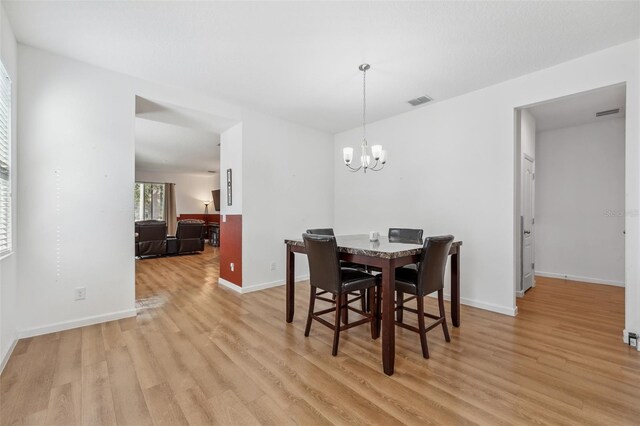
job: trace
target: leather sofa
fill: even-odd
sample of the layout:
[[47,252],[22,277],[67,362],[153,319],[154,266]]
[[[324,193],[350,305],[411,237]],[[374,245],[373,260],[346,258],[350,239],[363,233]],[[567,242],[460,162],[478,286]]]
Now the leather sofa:
[[150,256],[158,256],[165,255],[167,251],[167,226],[165,221],[154,220],[135,221],[135,231],[136,235],[135,242],[135,257]]
[[194,219],[178,220],[176,235],[175,237],[167,237],[167,254],[178,254],[202,251],[204,250],[205,234],[205,221]]

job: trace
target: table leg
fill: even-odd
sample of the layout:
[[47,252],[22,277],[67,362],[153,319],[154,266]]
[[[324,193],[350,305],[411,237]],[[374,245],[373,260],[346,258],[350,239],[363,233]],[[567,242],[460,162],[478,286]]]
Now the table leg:
[[385,374],[390,375],[394,374],[395,348],[395,325],[394,316],[395,276],[395,268],[394,261],[390,261],[382,267],[382,347],[383,369]]
[[453,326],[458,327],[460,326],[460,265],[460,247],[458,247],[456,253],[451,256],[451,314]]
[[295,253],[291,249],[289,245],[286,245],[286,322],[290,324],[293,320],[294,315],[295,295]]

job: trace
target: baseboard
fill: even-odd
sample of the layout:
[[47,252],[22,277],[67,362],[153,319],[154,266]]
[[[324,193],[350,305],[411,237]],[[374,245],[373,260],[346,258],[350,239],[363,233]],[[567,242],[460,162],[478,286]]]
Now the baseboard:
[[539,271],[535,271],[535,275],[542,277],[553,278],[594,284],[609,285],[613,286],[624,287],[626,283],[612,280],[605,280],[596,278],[557,273]]
[[0,362],[0,374],[2,373],[11,355],[17,344],[18,340],[18,338],[14,339],[10,347]]
[[44,326],[22,330],[18,332],[18,337],[22,339],[71,329],[106,322],[137,316],[137,311],[135,308],[126,310],[82,318],[75,320],[60,322]]
[[[460,297],[460,302],[461,304],[497,313],[510,316],[517,316],[518,311],[517,305],[515,308],[511,308],[480,301],[464,298]],[[450,294],[444,294],[444,300],[450,301],[451,299]],[[428,295],[431,297],[437,297],[437,293],[432,293],[434,294]]]
[[218,279],[218,284],[222,286],[230,289],[236,292],[241,293],[242,293],[242,287],[239,286],[231,282],[221,278]]
[[[277,280],[275,281],[262,283],[250,286],[242,287],[236,285],[228,281],[223,279],[219,279],[219,284],[232,290],[242,294],[263,290],[284,285],[286,281],[282,280]],[[295,282],[299,282],[308,280],[310,276],[306,275],[304,276],[296,277]]]

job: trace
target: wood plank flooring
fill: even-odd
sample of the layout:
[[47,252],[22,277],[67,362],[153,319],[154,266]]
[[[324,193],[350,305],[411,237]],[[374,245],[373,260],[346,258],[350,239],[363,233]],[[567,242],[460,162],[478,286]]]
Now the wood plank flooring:
[[[451,328],[452,342],[447,344],[438,328],[429,334],[431,360],[423,360],[417,334],[397,328],[396,374],[389,378],[382,373],[380,341],[371,341],[367,325],[342,333],[338,357],[331,357],[331,331],[314,322],[309,339],[303,336],[308,294],[306,285],[299,286],[294,324],[284,323],[284,287],[242,295],[218,286],[217,249],[207,247],[205,254],[137,261],[138,317],[20,340],[0,379],[0,424],[5,425],[184,425],[212,425],[437,424],[600,424],[605,425],[638,424],[640,416],[640,354],[621,343],[624,313],[624,289],[539,278],[537,286],[518,302],[520,314],[514,318],[462,306],[462,328]],[[435,312],[436,302],[428,298],[427,306]]]

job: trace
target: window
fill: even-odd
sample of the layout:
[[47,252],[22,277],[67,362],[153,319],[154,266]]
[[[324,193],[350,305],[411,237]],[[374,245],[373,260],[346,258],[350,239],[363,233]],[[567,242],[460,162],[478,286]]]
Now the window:
[[164,220],[164,184],[153,183],[137,182],[135,185],[134,200],[135,198],[135,220]]
[[11,221],[11,134],[11,81],[3,65],[0,62],[0,172],[0,256],[3,256],[11,252],[12,248]]

